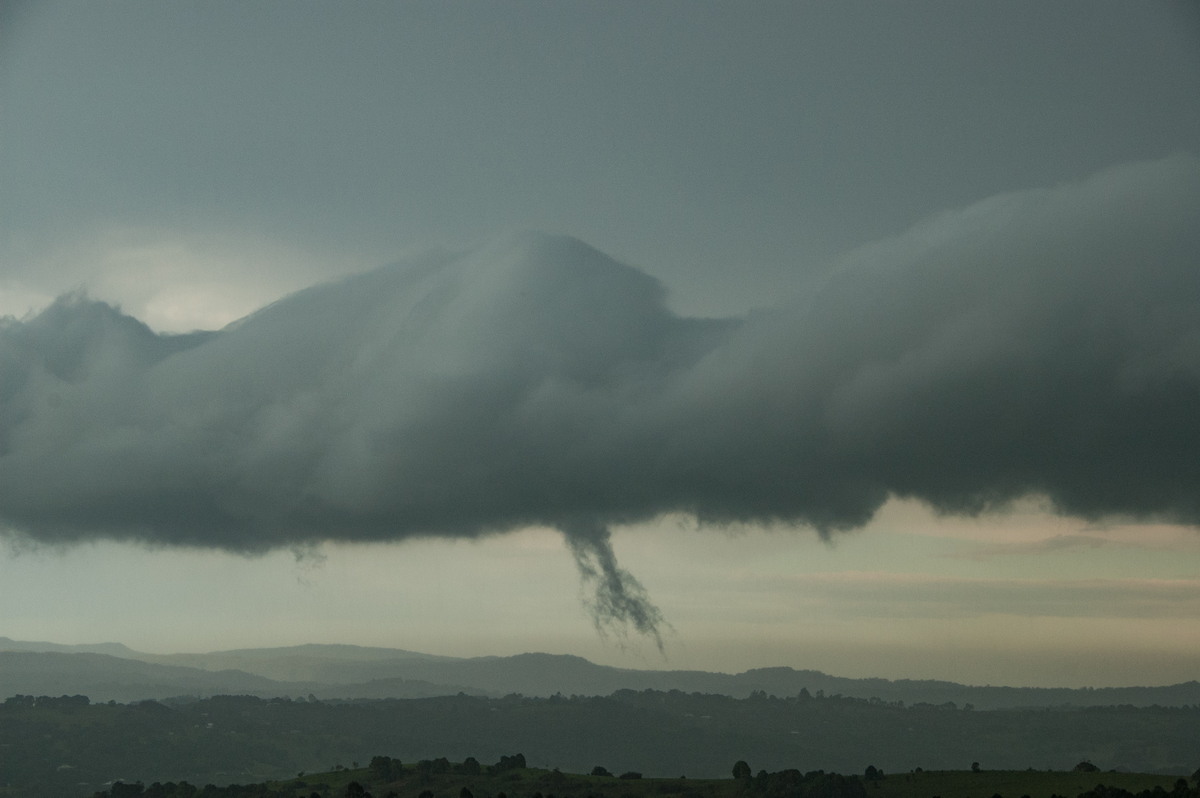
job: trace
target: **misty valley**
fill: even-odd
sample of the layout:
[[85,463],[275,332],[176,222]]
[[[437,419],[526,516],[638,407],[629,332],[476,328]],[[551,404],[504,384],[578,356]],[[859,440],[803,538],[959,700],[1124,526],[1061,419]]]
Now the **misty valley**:
[[[1060,772],[1087,762],[1109,779],[1156,773],[1159,781],[1124,785],[1133,795],[1156,785],[1166,790],[1196,769],[1200,736],[1200,683],[1169,687],[1065,690],[976,687],[937,682],[841,679],[816,672],[780,668],[734,674],[613,669],[573,657],[542,655],[456,659],[396,650],[323,645],[142,658],[193,661],[193,667],[144,661],[122,646],[107,647],[123,656],[2,639],[0,654],[0,796],[120,795],[144,785],[259,785],[256,792],[214,792],[210,795],[349,795],[351,776],[382,755],[415,768],[420,762],[490,763],[519,751],[530,769],[522,785],[487,782],[446,786],[415,770],[391,780],[359,776],[381,794],[436,798],[537,798],[637,798],[643,795],[859,798],[859,794],[881,798],[951,798],[959,787],[925,791],[911,781],[916,773],[928,782],[934,771]],[[857,774],[850,782],[806,781],[798,775],[760,782],[759,794],[728,781],[731,762],[752,762],[755,772]],[[583,778],[567,790],[542,781],[566,773],[589,774],[599,766],[610,774],[637,773],[647,780],[637,792],[619,780],[602,784]],[[963,787],[962,798],[1039,796],[1040,787],[980,789],[979,779]],[[297,774],[327,772],[324,790],[286,786]],[[1077,788],[1056,787],[1044,793],[1072,797],[1100,783],[1092,777]],[[889,775],[888,790],[865,777],[868,768]],[[286,673],[307,681],[271,679]],[[228,669],[231,662],[259,671]]]

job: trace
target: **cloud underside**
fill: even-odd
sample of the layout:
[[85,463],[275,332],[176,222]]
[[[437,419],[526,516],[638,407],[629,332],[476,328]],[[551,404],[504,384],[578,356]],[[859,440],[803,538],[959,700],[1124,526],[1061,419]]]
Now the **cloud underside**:
[[810,525],[827,534],[865,524],[889,496],[920,498],[944,513],[977,514],[1028,494],[1046,495],[1058,512],[1091,519],[1114,516],[1200,523],[1200,160],[1180,157],[1112,169],[1079,184],[1005,195],[929,220],[900,237],[855,251],[800,297],[742,319],[688,319],[669,313],[657,281],[570,238],[526,234],[462,255],[432,255],[291,295],[220,331],[163,337],[109,305],[69,295],[34,317],[0,324],[0,523],[39,541],[70,543],[99,537],[253,551],[325,540],[397,540],[416,535],[472,536],[541,523],[563,530],[585,580],[596,586],[595,613],[655,637],[662,617],[612,556],[607,527],[681,511],[707,522],[784,521]]

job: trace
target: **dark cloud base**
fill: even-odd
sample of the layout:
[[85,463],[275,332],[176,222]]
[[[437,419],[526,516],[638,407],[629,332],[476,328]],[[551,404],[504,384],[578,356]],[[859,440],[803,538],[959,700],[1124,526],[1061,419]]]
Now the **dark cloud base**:
[[596,617],[656,637],[663,618],[612,555],[608,527],[679,510],[709,522],[784,521],[813,526],[824,534],[865,524],[889,496],[916,497],[947,513],[979,513],[1031,493],[1046,495],[1060,512],[1087,518],[1122,516],[1200,524],[1200,169],[1200,160],[1181,157],[1114,169],[1079,184],[1002,196],[928,221],[899,238],[855,251],[802,296],[744,319],[698,320],[670,314],[657,281],[572,239],[527,234],[463,255],[431,256],[296,293],[220,331],[164,337],[106,304],[68,295],[35,317],[0,325],[0,521],[13,532],[56,544],[104,538],[252,551],[322,540],[397,540],[416,535],[473,536],[539,523],[563,530],[583,576],[596,589]]

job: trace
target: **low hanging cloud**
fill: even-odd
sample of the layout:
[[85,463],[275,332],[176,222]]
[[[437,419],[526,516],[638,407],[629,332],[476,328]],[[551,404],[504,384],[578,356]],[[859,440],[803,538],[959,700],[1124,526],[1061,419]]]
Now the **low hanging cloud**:
[[825,535],[865,524],[889,496],[916,497],[947,513],[979,514],[1031,493],[1046,496],[1059,512],[1084,518],[1124,517],[1200,523],[1200,159],[1181,156],[1111,170],[1077,184],[999,196],[923,223],[901,237],[854,251],[800,297],[744,319],[700,320],[672,315],[657,281],[568,237],[513,236],[468,254],[429,256],[293,294],[219,331],[164,337],[112,307],[77,295],[63,297],[37,316],[0,324],[0,526],[42,542],[65,543],[104,538],[252,551],[330,540],[399,540],[414,536],[477,536],[534,524],[554,526],[565,534],[585,582],[594,585],[596,619],[657,637],[663,619],[640,586],[613,558],[608,527],[681,510],[705,522],[782,521],[811,525]]

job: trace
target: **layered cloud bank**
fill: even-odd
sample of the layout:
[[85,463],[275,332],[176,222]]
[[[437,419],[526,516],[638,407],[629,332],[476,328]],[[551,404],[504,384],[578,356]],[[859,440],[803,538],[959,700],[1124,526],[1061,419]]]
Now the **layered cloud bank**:
[[1200,160],[1183,156],[1109,171],[1079,184],[1001,196],[924,223],[903,236],[854,252],[804,295],[745,319],[703,320],[673,316],[657,281],[572,239],[526,234],[462,255],[432,256],[294,294],[220,331],[164,337],[110,306],[78,296],[63,297],[37,317],[0,325],[0,525],[38,540],[66,543],[100,537],[251,551],[322,540],[397,540],[416,535],[472,536],[534,524],[562,529],[585,577],[595,584],[597,613],[654,635],[661,619],[638,585],[612,558],[607,527],[678,510],[708,521],[786,520],[829,532],[864,524],[891,495],[920,498],[949,513],[976,513],[1030,493],[1046,495],[1060,512],[1089,518],[1115,515],[1200,523]]

